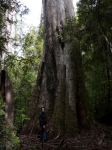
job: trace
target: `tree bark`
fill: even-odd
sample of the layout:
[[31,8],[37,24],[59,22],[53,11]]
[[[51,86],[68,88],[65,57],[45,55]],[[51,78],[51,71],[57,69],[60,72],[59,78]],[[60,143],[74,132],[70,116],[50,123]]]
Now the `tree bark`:
[[6,125],[9,125],[7,126],[13,127],[14,113],[14,109],[13,96],[12,96],[13,94],[12,89],[11,82],[8,76],[8,75],[5,70],[2,70],[1,73],[1,78],[0,89],[0,93],[4,101],[5,105],[5,117]]
[[[80,46],[78,40],[74,40],[74,43],[70,41],[64,42],[58,37],[63,33],[63,29],[66,23],[66,19],[72,19],[74,16],[74,10],[72,0],[43,0],[44,19],[45,33],[45,45],[44,56],[40,70],[40,73],[37,80],[36,90],[35,94],[38,93],[34,99],[34,110],[31,114],[31,120],[34,120],[35,115],[37,119],[38,111],[41,106],[45,107],[47,112],[50,129],[61,136],[66,134],[69,135],[73,135],[77,131],[80,126],[87,126],[87,119],[86,108],[85,104],[86,98],[83,72],[81,59]],[[37,125],[35,123],[35,128]],[[30,106],[32,109],[31,105]]]

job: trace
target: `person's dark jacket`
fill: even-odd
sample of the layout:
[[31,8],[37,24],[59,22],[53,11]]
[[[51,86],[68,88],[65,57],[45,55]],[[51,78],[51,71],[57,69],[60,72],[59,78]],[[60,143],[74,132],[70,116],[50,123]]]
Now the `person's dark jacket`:
[[45,112],[41,112],[39,116],[39,121],[40,127],[44,128],[42,127],[47,124],[47,120],[46,113]]

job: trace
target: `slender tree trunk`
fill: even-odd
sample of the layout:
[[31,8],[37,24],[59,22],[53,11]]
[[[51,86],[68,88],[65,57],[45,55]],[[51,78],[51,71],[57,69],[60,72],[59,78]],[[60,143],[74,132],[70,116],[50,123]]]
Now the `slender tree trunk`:
[[1,95],[5,103],[5,120],[7,125],[11,127],[13,126],[14,114],[14,105],[12,95],[12,88],[11,83],[9,79],[8,75],[5,70],[2,70],[1,73],[1,91],[0,89]]
[[[78,127],[87,126],[87,117],[85,104],[86,96],[83,74],[80,49],[79,43],[77,39],[72,43],[71,41],[65,42],[61,41],[58,37],[62,34],[67,19],[72,19],[74,16],[74,12],[73,5],[71,0],[43,0],[44,19],[45,31],[45,47],[44,56],[37,82],[37,92],[36,90],[37,95],[34,100],[34,104],[35,106],[34,110],[31,114],[31,120],[34,120],[33,116],[37,116],[39,107],[44,106],[46,109],[48,116],[48,120],[50,125],[50,129],[56,133],[60,135],[68,134],[73,135],[78,129]],[[32,109],[31,105],[30,106]]]

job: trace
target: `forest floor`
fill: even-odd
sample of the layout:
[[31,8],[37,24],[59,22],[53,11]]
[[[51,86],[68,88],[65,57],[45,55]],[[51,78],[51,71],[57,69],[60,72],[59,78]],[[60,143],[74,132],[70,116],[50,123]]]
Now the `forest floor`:
[[37,136],[37,135],[28,136],[26,135],[21,135],[21,141],[22,145],[21,150],[108,150],[112,150],[112,125],[111,127],[102,125],[97,125],[93,127],[88,131],[84,131],[78,134],[73,138],[67,138],[54,139],[50,139],[43,145],[43,149],[42,148],[42,144],[39,140]]

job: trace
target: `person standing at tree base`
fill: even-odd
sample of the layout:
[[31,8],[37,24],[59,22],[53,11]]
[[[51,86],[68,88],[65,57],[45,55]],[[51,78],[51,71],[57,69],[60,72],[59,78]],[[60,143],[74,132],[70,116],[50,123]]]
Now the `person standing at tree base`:
[[45,108],[43,107],[42,106],[41,111],[39,117],[40,133],[39,136],[41,141],[45,142],[46,141],[48,140],[48,135],[46,127],[47,123],[47,117],[45,112]]

